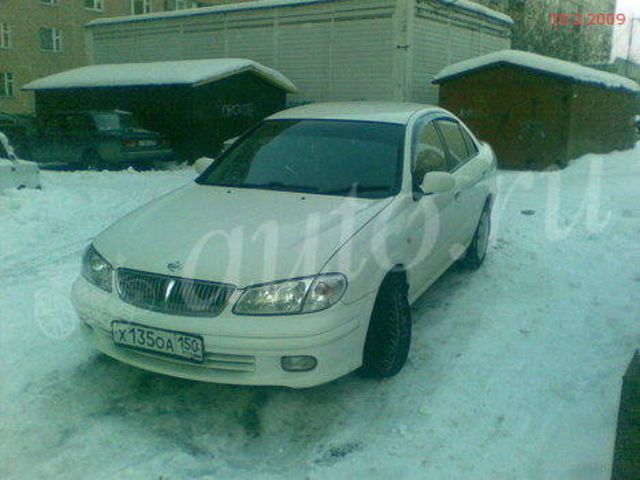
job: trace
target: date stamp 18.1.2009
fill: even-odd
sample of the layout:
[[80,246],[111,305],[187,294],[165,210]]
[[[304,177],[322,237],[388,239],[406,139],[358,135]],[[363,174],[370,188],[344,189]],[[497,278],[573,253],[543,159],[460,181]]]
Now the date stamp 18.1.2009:
[[627,20],[627,16],[623,13],[549,13],[549,21],[551,25],[556,26],[599,26],[624,25]]

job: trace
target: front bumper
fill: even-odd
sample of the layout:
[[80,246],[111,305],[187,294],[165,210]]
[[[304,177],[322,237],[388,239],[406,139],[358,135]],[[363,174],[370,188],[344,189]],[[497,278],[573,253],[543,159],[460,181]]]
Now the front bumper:
[[[127,364],[167,375],[208,382],[250,385],[274,385],[298,388],[309,387],[328,382],[356,369],[362,364],[362,355],[369,319],[375,298],[369,295],[350,305],[340,303],[322,312],[297,316],[271,317],[255,317],[235,316],[230,312],[234,298],[220,316],[212,318],[199,318],[168,315],[140,309],[122,302],[115,293],[111,294],[98,289],[81,277],[73,284],[72,301],[82,324],[82,330],[100,351]],[[195,364],[116,346],[111,337],[111,322],[115,320],[129,321],[151,327],[168,329],[202,335],[205,347],[205,360],[203,364]],[[314,356],[318,362],[316,368],[307,372],[287,372],[281,368],[281,356]]]

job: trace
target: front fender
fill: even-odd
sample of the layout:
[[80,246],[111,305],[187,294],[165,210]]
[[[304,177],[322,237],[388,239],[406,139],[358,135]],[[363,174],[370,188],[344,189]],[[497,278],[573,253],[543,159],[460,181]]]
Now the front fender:
[[402,195],[395,198],[388,207],[379,214],[339,249],[324,266],[323,272],[340,272],[346,275],[349,282],[347,290],[342,300],[346,304],[352,303],[371,293],[376,292],[387,274],[397,266],[403,266],[410,261],[411,253],[407,243],[406,233],[409,222],[407,203],[412,201],[410,197]]

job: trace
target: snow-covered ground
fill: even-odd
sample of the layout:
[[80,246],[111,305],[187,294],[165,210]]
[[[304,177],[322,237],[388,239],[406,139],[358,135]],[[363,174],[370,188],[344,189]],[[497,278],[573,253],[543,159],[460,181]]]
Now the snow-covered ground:
[[346,479],[360,478],[588,480],[609,478],[621,378],[640,338],[640,144],[634,151],[582,158],[562,172],[500,174],[501,198],[494,211],[494,232],[489,259],[478,272],[450,271],[414,305],[415,334],[410,361],[398,377],[380,382],[350,376],[314,389],[252,388],[188,382],[138,370],[97,354],[82,341],[69,300],[69,286],[78,272],[81,252],[90,239],[115,219],[139,205],[189,181],[195,175],[189,170],[162,172],[42,172],[43,190],[8,191],[0,200],[0,478],[135,479],[241,479],[245,478]]

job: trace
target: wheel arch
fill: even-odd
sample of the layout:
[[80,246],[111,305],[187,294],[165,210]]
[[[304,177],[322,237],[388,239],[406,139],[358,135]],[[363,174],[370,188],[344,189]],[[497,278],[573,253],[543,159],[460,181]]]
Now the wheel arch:
[[398,278],[401,282],[405,290],[405,293],[408,293],[409,286],[408,281],[408,277],[405,265],[403,264],[396,264],[385,276],[380,286],[381,287],[387,279],[393,276],[394,277]]

